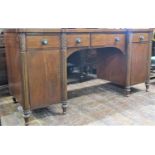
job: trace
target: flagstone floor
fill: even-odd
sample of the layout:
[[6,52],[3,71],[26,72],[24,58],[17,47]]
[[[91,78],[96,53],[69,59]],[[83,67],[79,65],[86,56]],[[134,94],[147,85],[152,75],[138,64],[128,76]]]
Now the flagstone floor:
[[[72,84],[68,86],[68,96],[69,98],[68,103],[69,107],[66,115],[62,115],[61,105],[59,104],[52,105],[46,108],[40,109],[33,111],[30,121],[30,125],[35,126],[48,126],[67,125],[71,126],[84,125],[130,125],[155,125],[155,80],[151,80],[151,83],[149,92],[145,92],[145,85],[143,84],[135,85],[132,89],[131,95],[125,98],[123,89],[104,80],[95,79],[93,80],[77,84]],[[24,120],[22,114],[22,110],[19,104],[13,104],[12,98],[9,94],[7,89],[2,90],[4,91],[0,91],[0,108],[1,126],[24,126]]]

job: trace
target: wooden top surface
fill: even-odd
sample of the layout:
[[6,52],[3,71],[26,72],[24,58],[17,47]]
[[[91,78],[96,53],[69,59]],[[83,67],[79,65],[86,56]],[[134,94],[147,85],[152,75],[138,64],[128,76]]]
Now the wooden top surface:
[[74,32],[72,33],[77,32],[124,32],[128,31],[135,32],[146,32],[153,31],[153,29],[149,28],[151,29],[125,29],[125,28],[123,29],[119,28],[121,29],[116,29],[100,28],[58,28],[60,29],[54,28],[44,28],[46,29],[40,28],[28,28],[24,29],[7,29],[4,31],[9,32],[25,32],[29,33],[33,32],[31,33],[35,32],[33,33],[38,32],[58,32],[56,33],[61,32]]

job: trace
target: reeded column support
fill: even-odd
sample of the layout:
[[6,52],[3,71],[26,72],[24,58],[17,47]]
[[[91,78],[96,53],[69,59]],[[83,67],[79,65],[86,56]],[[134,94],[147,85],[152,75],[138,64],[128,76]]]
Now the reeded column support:
[[28,126],[29,124],[29,120],[31,113],[30,108],[31,110],[30,105],[30,101],[29,90],[28,79],[29,81],[28,76],[28,70],[27,55],[26,49],[25,45],[26,45],[25,33],[21,33],[19,36],[20,42],[20,56],[21,66],[22,82],[22,90],[23,106],[23,114],[25,122],[25,125]]
[[61,36],[61,101],[63,114],[66,114],[68,105],[67,104],[67,48],[66,35],[65,30],[63,30]]
[[152,30],[149,34],[149,40],[150,38],[149,46],[149,50],[148,63],[147,69],[148,73],[147,74],[147,78],[145,82],[146,90],[147,93],[149,91],[150,83],[150,76],[151,64],[151,60],[152,46],[152,41],[151,41],[153,37],[153,35]]

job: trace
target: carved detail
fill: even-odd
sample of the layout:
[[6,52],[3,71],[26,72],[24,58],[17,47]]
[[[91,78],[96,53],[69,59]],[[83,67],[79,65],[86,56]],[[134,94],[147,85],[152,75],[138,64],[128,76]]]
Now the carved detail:
[[21,65],[22,81],[23,79],[22,85],[23,83],[22,88],[23,101],[24,103],[23,102],[24,115],[25,123],[29,122],[28,121],[29,116],[30,118],[30,112],[31,114],[30,109],[29,94],[28,82],[28,78],[27,63],[26,46],[25,33],[20,33],[19,35],[20,51],[20,57]]
[[149,53],[148,58],[147,62],[148,60],[147,69],[148,73],[147,71],[147,76],[145,84],[146,88],[146,92],[150,91],[149,90],[150,82],[150,71],[151,61],[150,57],[151,59],[152,47],[152,41],[151,41],[153,37],[153,33],[151,31],[149,34],[149,41],[150,39],[149,46]]
[[133,32],[127,31],[126,38],[126,72],[127,70],[126,75],[126,84],[125,91],[127,98],[129,95],[131,90],[130,85],[130,77],[131,71],[130,73],[131,69],[131,55],[132,45],[131,41],[133,36],[132,33]]
[[67,49],[67,45],[66,34],[64,33],[62,33],[61,38],[61,44],[62,52],[66,51]]
[[26,109],[30,109],[29,98],[29,93],[28,82],[27,67],[27,62],[26,53],[22,52],[21,53],[21,58],[22,64],[21,62],[22,66],[22,72],[23,86],[23,91],[24,105],[24,111]]
[[20,52],[25,52],[26,50],[26,42],[25,44],[26,40],[25,37],[25,33],[20,33],[19,36],[19,40]]
[[67,101],[66,103],[67,97],[67,67],[66,69],[67,63],[67,45],[66,34],[64,31],[61,35],[61,78],[62,76],[61,81],[62,90],[61,92],[62,96],[61,94],[62,104],[63,113],[65,114],[67,109]]

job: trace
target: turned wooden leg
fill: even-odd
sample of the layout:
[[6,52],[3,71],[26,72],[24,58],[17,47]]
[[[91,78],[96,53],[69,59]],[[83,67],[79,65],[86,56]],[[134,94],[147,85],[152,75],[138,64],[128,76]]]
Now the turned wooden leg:
[[31,111],[24,111],[24,114],[25,126],[28,126],[29,124],[29,119],[31,115]]
[[12,99],[14,103],[18,103],[15,97],[12,97]]
[[147,81],[145,83],[146,88],[146,92],[150,91],[149,90],[150,83],[151,82]]
[[67,102],[68,101],[64,101],[63,100],[62,105],[63,114],[66,114],[68,105]]
[[126,86],[125,90],[125,94],[128,98],[129,96],[131,91],[131,87],[130,86]]

